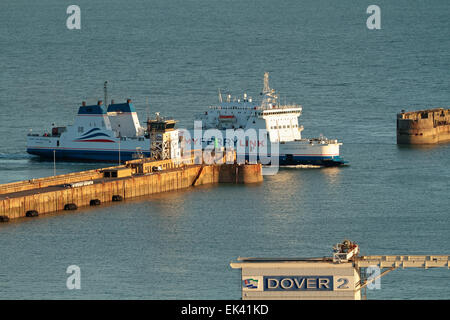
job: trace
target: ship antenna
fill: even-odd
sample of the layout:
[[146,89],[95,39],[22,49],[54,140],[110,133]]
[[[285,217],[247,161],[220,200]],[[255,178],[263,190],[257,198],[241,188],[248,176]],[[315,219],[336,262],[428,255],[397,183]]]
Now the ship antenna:
[[105,81],[104,84],[104,96],[105,106],[109,105],[108,104],[107,95],[107,83],[109,82]]
[[269,72],[265,72],[264,75],[264,83],[263,94],[266,93],[270,92],[269,81]]
[[265,72],[264,75],[264,85],[263,90],[261,93],[262,97],[263,96],[261,104],[261,107],[264,109],[268,107],[268,104],[271,100],[271,94],[270,96],[271,91],[269,85],[269,72]]
[[149,120],[149,98],[147,95],[146,100],[146,112],[147,120]]

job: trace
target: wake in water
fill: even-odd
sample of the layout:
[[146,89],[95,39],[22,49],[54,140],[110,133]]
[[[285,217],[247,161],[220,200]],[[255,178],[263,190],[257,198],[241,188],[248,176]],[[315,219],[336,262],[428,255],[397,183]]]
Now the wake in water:
[[23,153],[15,152],[17,153],[0,153],[0,161],[5,160],[28,160],[33,158],[32,156],[26,153],[21,152]]

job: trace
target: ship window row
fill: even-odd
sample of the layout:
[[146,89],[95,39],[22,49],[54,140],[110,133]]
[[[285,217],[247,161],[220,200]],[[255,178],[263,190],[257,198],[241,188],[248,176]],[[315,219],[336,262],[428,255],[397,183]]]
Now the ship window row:
[[279,129],[294,128],[298,128],[298,125],[296,124],[292,125],[292,126],[290,125],[286,125],[272,126],[269,128],[274,129]]
[[[231,109],[235,110],[239,109],[240,110],[246,110],[250,109],[247,105],[246,107],[230,106],[220,107],[216,107],[212,106],[214,107],[210,107],[210,109],[217,110],[231,110]],[[257,106],[250,106],[254,108]]]
[[265,115],[271,115],[275,114],[276,115],[285,114],[298,113],[298,111],[283,111],[269,112],[265,111],[264,114]]

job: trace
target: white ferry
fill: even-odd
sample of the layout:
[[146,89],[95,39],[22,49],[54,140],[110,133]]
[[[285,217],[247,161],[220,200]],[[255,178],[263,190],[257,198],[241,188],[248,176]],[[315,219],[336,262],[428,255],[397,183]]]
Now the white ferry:
[[[300,136],[303,127],[299,125],[298,120],[302,111],[302,107],[298,105],[281,105],[274,90],[269,88],[269,76],[267,72],[264,77],[264,86],[261,103],[254,102],[244,94],[243,100],[237,99],[231,102],[231,95],[224,102],[220,94],[220,105],[211,107],[208,111],[198,117],[202,124],[202,129],[215,129],[221,131],[226,139],[226,132],[244,129],[266,129],[268,136],[263,139],[257,138],[253,140],[247,138],[245,141],[234,139],[230,141],[223,140],[222,146],[234,148],[239,153],[239,145],[244,145],[244,155],[247,159],[253,153],[254,145],[259,147],[268,139],[266,153],[270,154],[271,143],[275,143],[279,146],[278,157],[280,165],[310,165],[333,166],[340,165],[344,162],[339,153],[340,142],[323,137],[311,139],[305,139]],[[27,137],[27,153],[45,158],[57,159],[118,162],[131,160],[137,158],[150,156],[151,141],[145,127],[141,126],[135,109],[130,99],[125,103],[114,104],[114,100],[106,107],[101,100],[95,105],[87,105],[84,101],[79,108],[74,124],[66,127],[53,126],[50,132],[42,134],[29,133]],[[181,147],[186,149],[186,143],[191,143],[195,146],[195,138],[189,138],[180,130]],[[216,144],[218,139],[209,137],[205,139],[202,134],[199,148],[205,148],[211,143]],[[107,97],[105,82],[105,102]],[[196,137],[193,131],[191,137]]]
[[[275,91],[269,87],[269,73],[265,73],[261,104],[256,102],[244,94],[242,99],[233,99],[228,95],[225,102],[219,91],[219,105],[210,107],[208,111],[196,117],[202,124],[202,129],[218,129],[225,138],[227,130],[242,130],[246,133],[248,129],[265,129],[268,135],[267,152],[270,153],[270,143],[278,143],[279,165],[306,165],[337,166],[345,163],[340,154],[340,147],[342,143],[335,140],[330,140],[324,137],[306,139],[301,137],[303,127],[297,123],[303,108],[299,105],[283,105],[278,101],[278,97]],[[222,147],[235,147],[238,152],[237,143],[245,144],[245,151],[247,159],[251,151],[252,146],[260,146],[262,142],[261,136],[258,141],[252,141],[248,139],[244,142],[236,140],[226,139],[220,142]],[[202,142],[208,144],[217,143],[217,139],[214,137],[207,141]],[[190,143],[195,142],[192,137]]]
[[107,108],[102,101],[98,101],[97,105],[86,105],[85,101],[79,108],[77,116],[73,125],[65,127],[54,126],[51,131],[41,135],[30,132],[27,137],[27,152],[44,158],[57,159],[118,162],[125,161],[144,156],[150,156],[150,140],[145,133],[146,129],[140,125],[138,117],[132,101],[128,99],[126,103],[115,104],[113,100]]

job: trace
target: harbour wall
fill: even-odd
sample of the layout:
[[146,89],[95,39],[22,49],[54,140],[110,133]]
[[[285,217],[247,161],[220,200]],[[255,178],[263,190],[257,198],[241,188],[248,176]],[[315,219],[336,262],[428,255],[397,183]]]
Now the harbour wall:
[[[91,200],[97,200],[101,203],[113,201],[113,198],[123,200],[130,199],[136,197],[177,190],[199,185],[221,183],[253,183],[262,181],[261,164],[225,164],[221,165],[189,165],[147,174],[139,174],[121,178],[104,178],[101,170],[94,170],[83,173],[83,177],[75,178],[76,174],[65,175],[40,179],[39,183],[40,187],[30,189],[30,182],[15,183],[15,192],[0,194],[0,216],[6,217],[5,221],[26,216],[28,211],[36,211],[38,215],[63,210],[71,203],[79,207],[91,205]],[[59,183],[75,182],[85,180],[86,177],[92,177],[93,184],[76,187],[66,187],[54,184],[55,180]]]
[[397,115],[397,144],[432,144],[446,142],[450,141],[450,109],[445,110],[445,109],[440,108],[436,109],[425,110],[410,112],[403,112]]
[[67,184],[80,181],[89,180],[99,179],[103,177],[102,169],[96,169],[87,171],[77,172],[61,175],[28,180],[9,183],[0,185],[0,194],[6,194],[23,191],[46,187],[54,185],[63,184]]

